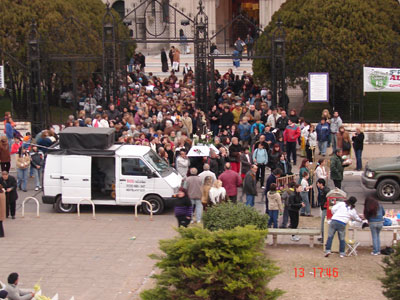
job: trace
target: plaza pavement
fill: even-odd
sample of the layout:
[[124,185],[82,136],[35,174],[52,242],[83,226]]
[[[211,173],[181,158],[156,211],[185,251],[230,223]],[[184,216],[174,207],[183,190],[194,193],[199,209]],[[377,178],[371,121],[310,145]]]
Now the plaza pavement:
[[[155,216],[152,222],[148,216],[142,215],[135,221],[132,207],[114,207],[100,206],[96,207],[96,220],[92,220],[89,207],[84,207],[80,220],[76,214],[58,214],[54,212],[51,205],[40,204],[41,213],[40,218],[35,218],[35,206],[33,202],[26,204],[26,217],[21,219],[21,204],[24,197],[35,195],[41,200],[41,193],[34,192],[33,179],[29,179],[28,193],[19,192],[16,220],[7,219],[4,223],[6,238],[0,240],[0,281],[5,282],[9,273],[17,271],[20,275],[20,287],[30,288],[39,281],[45,295],[52,296],[58,291],[61,300],[73,297],[77,300],[105,299],[110,300],[139,299],[140,288],[148,281],[148,276],[154,272],[154,261],[147,256],[152,253],[161,253],[158,249],[159,240],[176,236],[174,229],[176,223],[172,209],[167,210],[163,215]],[[361,200],[356,209],[361,213],[363,206],[363,197],[375,192],[362,188],[360,181],[360,172],[352,173],[350,167],[343,183],[344,190]],[[400,155],[400,145],[365,145],[364,157],[367,161],[373,157],[395,156]],[[263,190],[259,189],[259,195],[256,199],[256,208],[261,211],[265,210],[262,195]],[[386,209],[400,209],[399,204],[383,203]],[[312,210],[314,216],[319,216],[319,208]],[[308,239],[304,238],[299,243],[308,245]],[[297,173],[301,158],[298,158],[298,164],[293,170]],[[294,243],[288,240],[279,240],[284,243]],[[383,244],[389,242],[385,236]]]

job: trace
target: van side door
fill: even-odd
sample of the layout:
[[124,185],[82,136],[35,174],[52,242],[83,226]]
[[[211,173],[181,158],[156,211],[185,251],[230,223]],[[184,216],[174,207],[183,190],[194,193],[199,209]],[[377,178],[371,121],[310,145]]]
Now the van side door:
[[62,190],[62,202],[69,204],[77,204],[79,200],[86,199],[91,199],[91,156],[75,155],[66,155],[62,157],[61,168],[62,172],[60,177]]
[[143,199],[144,195],[148,193],[149,189],[151,192],[154,188],[154,181],[150,176],[153,172],[141,158],[127,157],[119,157],[119,170],[117,170],[119,177],[118,183],[117,198],[117,202],[128,204],[134,204]]

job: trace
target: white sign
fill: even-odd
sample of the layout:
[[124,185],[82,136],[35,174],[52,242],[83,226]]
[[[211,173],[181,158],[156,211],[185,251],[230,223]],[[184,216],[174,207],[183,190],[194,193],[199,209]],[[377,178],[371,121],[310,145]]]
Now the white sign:
[[0,89],[5,89],[4,74],[4,66],[0,65]]
[[309,102],[329,102],[329,73],[309,73]]
[[400,69],[392,68],[385,68],[363,67],[364,79],[364,92],[400,92]]

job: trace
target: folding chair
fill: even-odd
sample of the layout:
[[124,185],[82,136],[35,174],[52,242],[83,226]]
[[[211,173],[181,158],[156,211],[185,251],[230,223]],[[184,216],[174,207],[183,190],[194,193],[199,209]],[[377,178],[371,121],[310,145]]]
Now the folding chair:
[[348,225],[346,225],[345,238],[345,242],[347,247],[346,256],[358,256],[357,249],[360,244],[360,242],[356,241],[355,237],[355,233],[356,229],[353,229],[352,236],[351,240],[349,237],[349,234]]

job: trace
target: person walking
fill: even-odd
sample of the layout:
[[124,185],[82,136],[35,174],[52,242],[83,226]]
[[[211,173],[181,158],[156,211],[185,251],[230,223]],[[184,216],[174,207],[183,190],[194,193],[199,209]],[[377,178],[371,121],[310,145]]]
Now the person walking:
[[370,255],[380,255],[380,233],[382,229],[384,219],[385,211],[383,207],[377,200],[370,196],[365,199],[364,210],[364,217],[368,222],[370,229],[372,238],[373,246],[373,250]]
[[358,200],[354,197],[350,197],[349,199],[343,202],[340,202],[333,206],[331,210],[333,214],[329,228],[328,237],[325,249],[325,253],[324,256],[327,257],[331,254],[331,248],[333,239],[336,232],[338,232],[339,242],[340,243],[339,248],[340,258],[345,257],[345,231],[346,225],[351,219],[360,222],[362,222],[355,209],[355,205]]
[[244,48],[245,43],[242,41],[240,37],[238,37],[234,44],[234,47],[237,52],[238,50],[238,54],[241,60],[242,56],[242,55]]
[[6,171],[2,171],[2,176],[0,179],[0,183],[5,190],[6,192],[6,218],[8,218],[10,214],[13,220],[14,218],[15,220],[16,202],[17,198],[18,200],[17,187],[17,180]]
[[[288,209],[290,220],[290,228],[295,229],[297,229],[299,221],[299,210],[305,205],[302,201],[302,199],[300,193],[302,190],[302,188],[300,184],[296,184],[294,187],[295,192],[291,195],[289,197],[289,205]],[[294,235],[292,235],[291,240],[294,241],[299,241],[301,237]]]
[[186,227],[188,226],[191,220],[193,210],[192,208],[192,204],[189,197],[188,198],[187,191],[183,188],[181,187],[178,192],[177,194],[174,198],[175,202],[174,212],[178,222],[178,227],[182,227],[180,226]]
[[323,178],[319,178],[316,183],[319,193],[319,200],[321,211],[321,238],[317,239],[322,242],[323,242],[324,238],[324,223],[327,211],[326,205],[327,199],[327,194],[329,193],[330,189],[326,186],[326,182]]
[[293,160],[293,165],[296,165],[297,158],[296,153],[296,145],[297,141],[301,134],[300,127],[289,119],[288,121],[288,125],[284,131],[283,135],[286,146],[287,157],[289,162],[291,161],[291,155]]
[[11,165],[11,158],[9,144],[6,136],[2,136],[0,139],[0,155],[1,171],[5,171],[9,172]]
[[356,158],[356,169],[357,171],[361,171],[362,169],[362,155],[364,140],[364,134],[359,126],[357,129],[356,127],[356,132],[353,136],[352,138],[353,146]]
[[201,201],[202,195],[202,179],[197,175],[197,171],[198,172],[196,168],[191,168],[190,171],[190,176],[186,178],[186,185],[188,196],[191,200],[193,206],[195,210],[196,220],[197,224],[201,222],[203,210],[203,206]]
[[229,162],[225,163],[225,171],[217,178],[222,181],[223,186],[226,190],[227,194],[232,202],[235,203],[237,202],[237,187],[240,187],[242,184],[242,180],[239,174],[231,169],[231,165]]
[[38,150],[38,146],[33,146],[32,149],[30,156],[31,156],[31,168],[33,171],[34,176],[35,180],[35,191],[37,191],[42,188],[41,187],[41,180],[42,170],[44,163],[44,156],[42,152]]
[[167,55],[164,48],[162,48],[161,53],[161,60],[162,68],[162,72],[168,72],[168,60]]
[[250,169],[246,174],[243,185],[243,192],[246,196],[246,205],[249,206],[254,207],[255,199],[257,192],[256,184],[257,184],[256,176],[257,170],[258,169],[257,165],[253,164]]
[[344,168],[343,164],[342,153],[342,149],[338,148],[334,151],[334,155],[331,158],[330,163],[331,163],[330,167],[330,171],[331,179],[333,180],[335,187],[341,189],[341,183],[343,179]]
[[259,144],[258,142],[258,147],[254,150],[253,155],[253,161],[255,165],[256,163],[258,168],[257,170],[256,177],[256,181],[259,182],[260,181],[261,188],[264,188],[265,172],[266,165],[268,164],[268,153],[266,149],[264,148],[264,144],[260,142]]
[[247,34],[247,36],[245,40],[245,42],[247,49],[247,51],[248,61],[252,55],[253,57],[253,51],[254,39],[249,35],[251,34]]
[[278,228],[278,219],[279,213],[283,213],[283,208],[280,194],[277,191],[277,185],[275,184],[271,184],[270,189],[267,194],[268,202],[269,216],[270,216],[268,224],[268,228],[269,227],[273,224],[273,228]]
[[16,158],[17,174],[17,183],[20,190],[22,189],[25,192],[27,192],[27,184],[29,168],[31,164],[31,158],[29,154],[24,147],[20,147]]
[[5,235],[3,225],[3,221],[5,221],[6,217],[6,202],[5,191],[3,187],[3,186],[0,185],[0,238],[4,237]]

